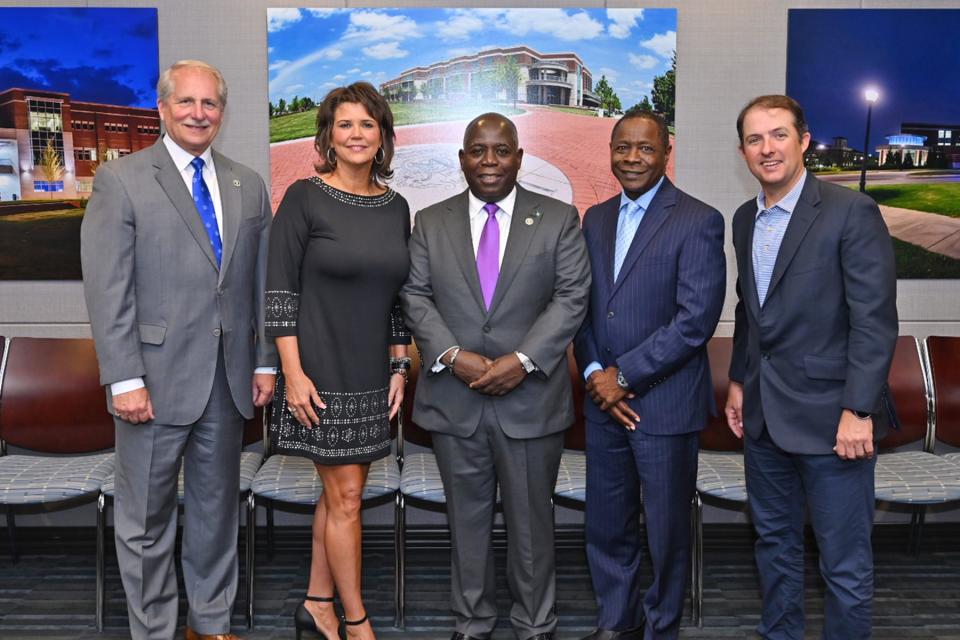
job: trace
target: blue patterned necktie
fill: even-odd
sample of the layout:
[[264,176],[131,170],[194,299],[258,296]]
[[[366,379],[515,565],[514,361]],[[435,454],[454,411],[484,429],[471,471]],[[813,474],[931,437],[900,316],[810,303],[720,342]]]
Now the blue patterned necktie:
[[635,222],[637,215],[641,210],[641,205],[635,201],[627,204],[624,210],[618,220],[615,249],[614,282],[617,278],[635,234],[638,224]]
[[202,176],[204,161],[201,157],[196,157],[190,162],[194,169],[192,185],[193,198],[198,212],[207,232],[218,266],[221,264],[222,252],[222,243],[211,194]]

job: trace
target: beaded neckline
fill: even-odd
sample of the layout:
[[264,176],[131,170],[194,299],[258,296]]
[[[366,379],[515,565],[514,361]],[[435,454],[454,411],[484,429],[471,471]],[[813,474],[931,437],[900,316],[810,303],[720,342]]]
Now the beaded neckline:
[[349,205],[361,207],[377,207],[385,205],[392,201],[396,195],[395,191],[389,188],[383,194],[372,196],[354,194],[336,188],[328,184],[316,176],[312,176],[308,180],[320,188],[331,197],[339,201]]

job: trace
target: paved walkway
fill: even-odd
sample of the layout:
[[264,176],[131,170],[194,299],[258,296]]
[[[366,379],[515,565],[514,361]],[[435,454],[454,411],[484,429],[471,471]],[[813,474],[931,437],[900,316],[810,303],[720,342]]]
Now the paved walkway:
[[[528,113],[514,118],[524,150],[553,164],[567,177],[573,188],[573,203],[582,214],[591,206],[607,199],[619,191],[619,186],[609,169],[609,139],[615,120],[608,118],[597,118],[526,106]],[[296,180],[314,175],[313,163],[316,159],[312,138],[271,145],[271,202],[275,211],[288,186]],[[465,122],[443,122],[397,128],[397,146],[436,143],[461,144]],[[666,174],[672,178],[674,174],[674,161],[671,155]]]
[[955,259],[960,259],[960,218],[954,218],[944,215],[888,206],[880,205],[881,212],[891,234],[898,239],[917,245],[929,251],[939,253]]

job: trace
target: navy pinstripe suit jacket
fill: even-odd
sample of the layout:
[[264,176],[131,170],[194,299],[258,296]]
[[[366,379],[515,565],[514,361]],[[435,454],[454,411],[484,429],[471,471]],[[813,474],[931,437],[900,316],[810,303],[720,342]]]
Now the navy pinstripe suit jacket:
[[[705,345],[714,332],[721,312],[726,286],[726,262],[724,254],[724,219],[718,211],[675,188],[666,178],[641,220],[616,282],[612,277],[620,194],[589,209],[582,222],[593,274],[589,312],[575,340],[576,358],[581,371],[592,361],[619,367],[636,397],[628,402],[641,418],[638,428],[645,433],[664,435],[687,433],[704,428],[708,412],[715,415],[716,409]],[[587,419],[597,422],[608,418],[588,397],[584,404]]]

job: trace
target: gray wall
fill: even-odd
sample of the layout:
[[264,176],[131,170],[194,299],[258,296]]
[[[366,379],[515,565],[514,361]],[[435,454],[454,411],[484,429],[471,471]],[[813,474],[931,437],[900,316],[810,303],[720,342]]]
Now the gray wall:
[[[678,7],[678,42],[676,177],[681,188],[721,209],[729,219],[738,205],[756,194],[757,187],[736,151],[735,119],[742,105],[755,95],[785,91],[787,16],[788,8],[960,8],[959,0],[796,1],[772,0],[663,0],[591,2],[580,0],[524,1],[472,0],[468,6]],[[454,6],[462,2],[327,2],[264,0],[175,0],[153,1],[129,0],[33,2],[0,0],[0,6],[157,6],[159,15],[160,66],[165,67],[180,58],[202,58],[222,69],[230,85],[230,102],[217,147],[269,178],[268,131],[267,119],[266,8],[270,6],[336,6],[341,7]],[[0,282],[0,336],[90,336],[80,282]],[[897,291],[902,333],[923,336],[931,334],[960,335],[960,281],[900,281]],[[728,295],[718,334],[732,334],[735,268],[728,232]]]

